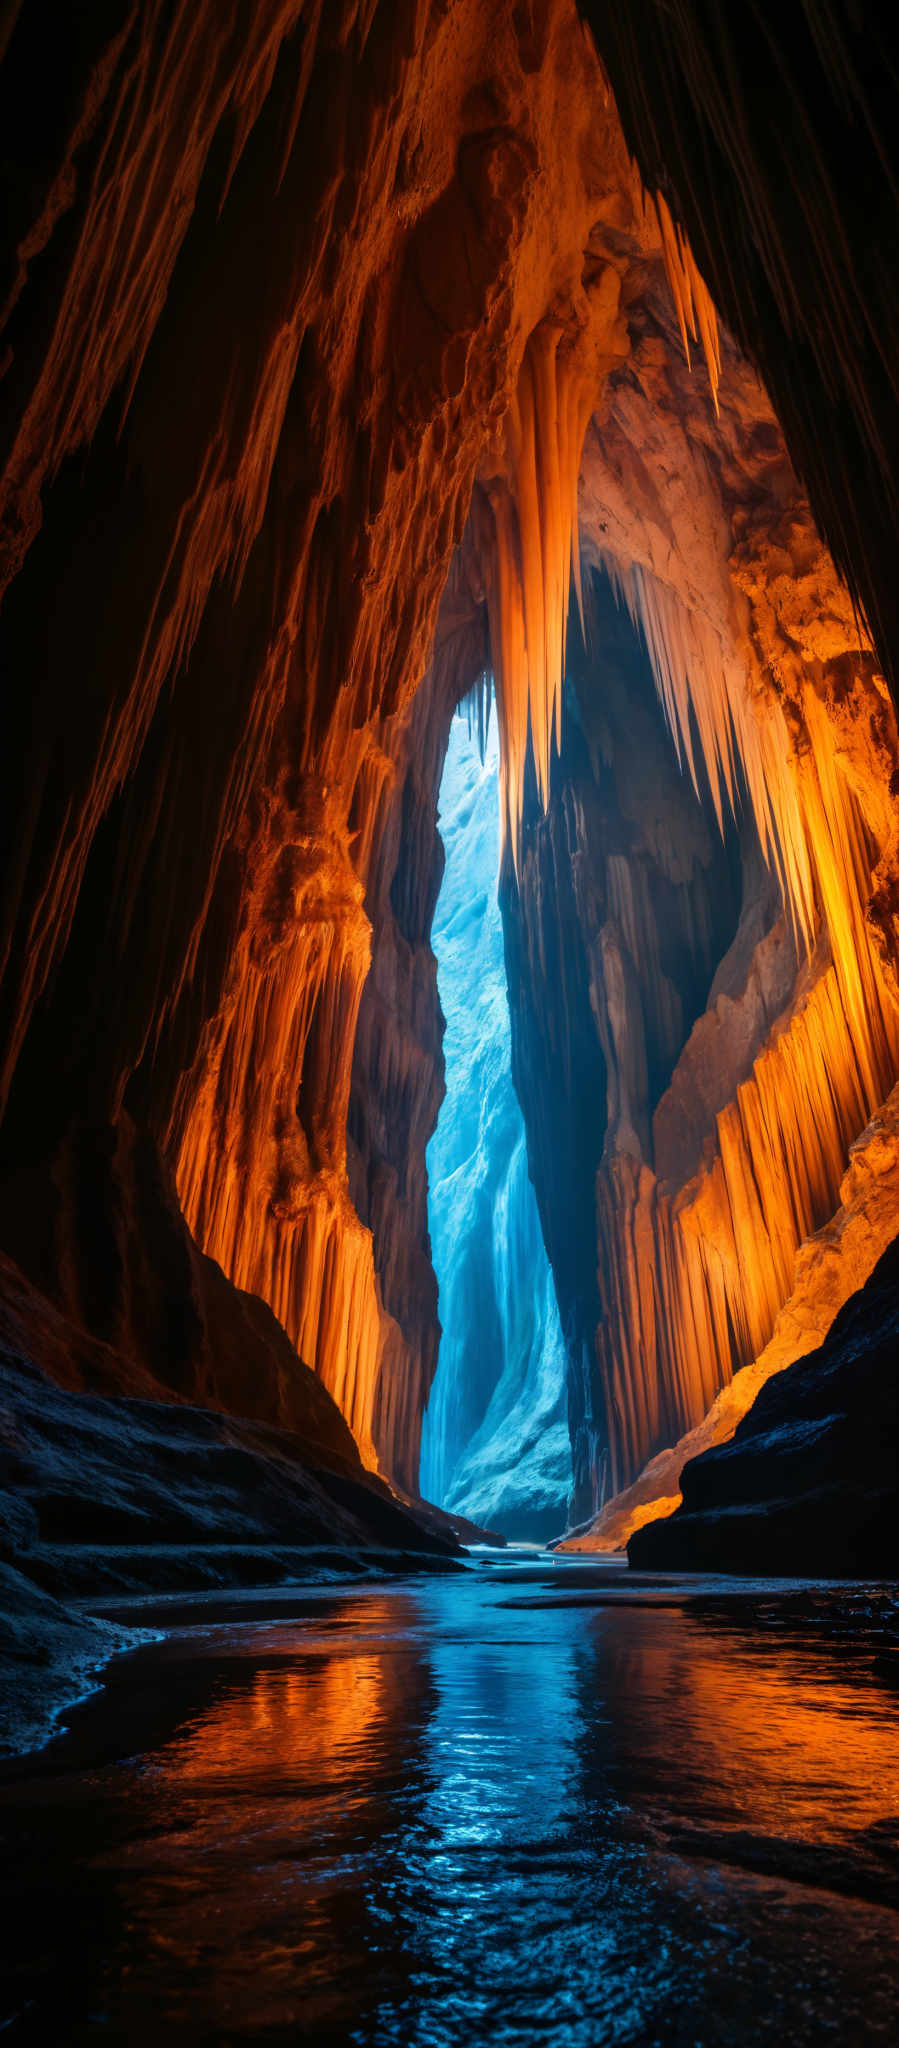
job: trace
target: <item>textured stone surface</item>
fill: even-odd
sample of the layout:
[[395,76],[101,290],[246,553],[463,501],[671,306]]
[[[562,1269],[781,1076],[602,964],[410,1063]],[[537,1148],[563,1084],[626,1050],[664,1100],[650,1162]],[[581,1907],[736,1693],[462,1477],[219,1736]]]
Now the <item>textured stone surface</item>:
[[689,1462],[681,1475],[682,1505],[671,1518],[649,1522],[628,1541],[628,1557],[636,1567],[697,1570],[709,1567],[735,1573],[894,1577],[899,1571],[899,1389],[896,1368],[899,1333],[899,1244],[893,1244],[881,1257],[870,1278],[840,1312],[820,1349],[767,1381],[730,1441]]
[[755,1360],[734,1374],[697,1427],[651,1460],[632,1484],[614,1496],[593,1521],[567,1538],[564,1547],[584,1551],[621,1551],[633,1533],[645,1523],[673,1513],[680,1503],[680,1477],[685,1465],[711,1447],[729,1441],[766,1381],[819,1347],[841,1309],[869,1277],[878,1261],[895,1239],[899,1197],[899,1091],[894,1090],[881,1111],[854,1144],[840,1189],[840,1205],[832,1219],[800,1247],[792,1292],[777,1317],[772,1338]]
[[[768,871],[743,835],[744,882],[741,921],[708,989],[708,1011],[678,1043],[661,1098],[653,1100],[636,999],[643,961],[653,957],[625,900],[608,912],[605,891],[584,883],[602,836],[585,809],[568,833],[582,872],[552,919],[563,929],[569,997],[558,1002],[559,974],[549,976],[562,1023],[523,1090],[526,1117],[554,1188],[544,1222],[554,1262],[583,1244],[575,1292],[583,1315],[569,1335],[581,1446],[576,1453],[582,1516],[635,1479],[645,1461],[699,1422],[733,1372],[760,1355],[792,1290],[801,1244],[834,1214],[851,1145],[894,1084],[899,1053],[890,908],[898,855],[891,783],[899,756],[890,700],[852,608],[816,532],[759,381],[724,340],[717,420],[701,379],[691,379],[667,338],[665,306],[648,291],[633,322],[631,355],[609,381],[587,437],[581,477],[581,531],[586,557],[606,565],[646,639],[681,756],[727,817],[729,782],[739,814],[753,813]],[[562,812],[573,800],[559,781],[539,855],[546,872],[525,882],[533,903],[556,889]],[[533,934],[530,1004],[541,1031],[540,974],[550,941]],[[568,1101],[559,1168],[547,1105],[560,1083]],[[590,1214],[595,1214],[599,1297],[591,1324]],[[600,698],[604,658],[602,633],[595,635],[593,694]],[[665,833],[649,811],[641,830]]]
[[[105,1133],[123,1108],[161,1144],[195,1238],[240,1288],[260,1294],[339,1402],[365,1452],[413,1480],[418,1426],[437,1339],[422,1231],[423,1147],[436,1098],[432,968],[415,929],[428,905],[406,772],[431,801],[409,718],[478,464],[491,463],[530,335],[547,313],[625,348],[616,271],[582,257],[593,220],[634,206],[635,184],[573,3],[490,11],[475,4],[310,7],[270,0],[244,18],[145,0],[125,28],[98,10],[71,27],[58,53],[65,87],[46,94],[40,38],[21,13],[3,52],[4,137],[18,164],[9,217],[4,446],[2,663],[11,677],[2,810],[8,841],[0,925],[4,1116],[0,1166],[14,1208],[20,1168],[39,1161],[48,1191],[68,1146],[73,1106],[85,1128]],[[403,816],[412,926],[384,914]],[[388,1070],[395,1053],[415,1103],[406,1134]],[[402,1006],[394,1046],[378,1037],[378,991]],[[345,1145],[355,1057],[356,1111],[353,1205]],[[45,1282],[43,1247],[18,1236],[18,1256]],[[375,981],[355,1046],[375,924]]]
[[[97,1603],[116,1595],[127,1605],[133,1596],[282,1583],[296,1578],[447,1566],[459,1552],[452,1528],[397,1501],[383,1482],[364,1471],[350,1432],[313,1374],[305,1368],[308,1410],[298,1429],[244,1421],[182,1403],[67,1392],[4,1342],[0,1351],[0,1599],[4,1620],[0,1660],[0,1750],[17,1750],[45,1740],[59,1711],[76,1699],[105,1660],[135,1639],[133,1632],[96,1614]],[[125,1379],[128,1366],[109,1352],[106,1367]],[[77,1353],[77,1336],[70,1332],[69,1354]],[[62,1323],[48,1306],[47,1322]]]
[[873,627],[881,657],[896,682],[899,631],[892,537],[899,519],[895,450],[899,436],[899,399],[893,349],[897,310],[897,276],[891,257],[897,230],[897,132],[895,87],[899,41],[895,11],[873,5],[833,6],[830,0],[805,0],[801,8],[710,8],[700,0],[637,0],[625,9],[614,0],[582,0],[616,95],[630,146],[649,183],[663,186],[686,230],[719,309],[766,379],[797,470],[808,484],[818,524]]

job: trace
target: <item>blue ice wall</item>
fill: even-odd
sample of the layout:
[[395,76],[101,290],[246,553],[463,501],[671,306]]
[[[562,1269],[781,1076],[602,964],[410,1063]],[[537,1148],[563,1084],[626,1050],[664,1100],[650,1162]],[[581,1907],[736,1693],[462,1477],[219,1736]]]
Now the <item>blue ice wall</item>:
[[572,1474],[565,1391],[565,1355],[554,1288],[527,1166],[524,1124],[512,1080],[501,916],[497,899],[499,801],[496,720],[491,719],[484,764],[462,716],[454,718],[440,795],[440,827],[447,863],[431,935],[445,1020],[446,1097],[428,1153],[430,1231],[443,1331],[437,1371],[424,1424],[420,1480],[423,1496],[515,1538],[557,1535],[564,1527]]

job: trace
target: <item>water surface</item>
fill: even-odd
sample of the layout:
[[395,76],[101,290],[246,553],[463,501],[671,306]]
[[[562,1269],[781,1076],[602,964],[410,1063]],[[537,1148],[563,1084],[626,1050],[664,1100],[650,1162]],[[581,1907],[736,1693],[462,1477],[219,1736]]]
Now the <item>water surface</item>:
[[642,1604],[598,1604],[592,1575],[550,1567],[575,1600],[547,1601],[542,1582],[485,1567],[458,1577],[315,1595],[289,1620],[186,1630],[113,1666],[108,1687],[29,1773],[1,1788],[6,2041],[292,2041],[515,2048],[895,2041],[899,2036],[899,1698],[893,1639],[881,1622],[896,1606],[876,1589],[847,1622],[838,1595],[825,1589],[799,1606],[772,1593],[721,1608],[681,1602],[678,1584],[647,1582]]

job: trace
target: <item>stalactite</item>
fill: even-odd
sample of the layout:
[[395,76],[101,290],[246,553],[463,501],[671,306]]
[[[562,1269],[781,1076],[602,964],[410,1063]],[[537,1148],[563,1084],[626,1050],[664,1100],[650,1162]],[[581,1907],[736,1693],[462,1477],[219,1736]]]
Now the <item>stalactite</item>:
[[655,193],[653,202],[658,221],[666,270],[673,296],[682,341],[687,361],[690,366],[690,337],[695,344],[700,341],[703,348],[716,417],[719,413],[718,390],[721,372],[721,353],[716,310],[682,227],[674,222],[663,193]]
[[736,816],[743,785],[751,803],[763,851],[777,874],[794,928],[809,949],[813,943],[815,923],[814,880],[808,833],[792,767],[790,737],[783,710],[771,691],[767,692],[762,716],[745,660],[725,651],[716,629],[696,612],[687,612],[675,594],[636,563],[624,568],[612,556],[604,555],[604,566],[646,642],[662,702],[678,752],[698,792],[702,765],[721,829],[725,801]]
[[798,472],[804,477],[818,528],[873,631],[881,662],[896,694],[899,629],[893,538],[899,518],[896,449],[899,432],[899,392],[894,341],[899,302],[895,261],[899,164],[893,92],[897,71],[896,10],[804,0],[800,6],[709,6],[706,0],[643,0],[625,7],[610,0],[580,0],[607,69],[629,145],[649,186],[665,189],[692,242],[717,304],[747,356],[759,364]]
[[490,717],[493,700],[493,679],[490,671],[484,668],[460,702],[459,709],[466,719],[469,738],[476,742],[481,765],[485,762]]
[[485,566],[501,749],[501,822],[517,868],[526,763],[530,744],[541,803],[547,802],[552,751],[559,746],[566,629],[572,574],[580,601],[577,499],[580,458],[589,419],[598,396],[597,371],[566,344],[558,326],[546,321],[529,337],[507,425],[505,474],[487,484],[493,515],[492,546]]
[[834,726],[810,682],[800,688],[801,743],[797,746],[776,693],[754,676],[748,659],[725,653],[716,630],[696,613],[687,613],[674,594],[636,565],[623,573],[613,560],[606,561],[609,573],[644,636],[672,736],[698,790],[701,766],[711,791],[720,827],[725,800],[736,817],[745,788],[766,858],[777,876],[794,931],[810,955],[822,925],[832,952],[846,1012],[871,1101],[881,1100],[890,1082],[898,1022],[864,915],[871,888],[871,860],[857,803],[838,762]]
[[[594,1010],[608,1074],[605,1152],[596,1183],[602,1304],[597,1353],[609,1457],[599,1496],[629,1483],[646,1460],[698,1422],[735,1371],[760,1355],[792,1290],[801,1246],[834,1214],[850,1148],[889,1092],[899,1072],[899,1018],[892,979],[866,912],[889,824],[866,797],[871,773],[889,776],[898,754],[895,723],[871,681],[871,650],[858,638],[820,547],[806,560],[800,512],[796,513],[792,610],[778,587],[791,553],[739,556],[723,604],[709,564],[709,616],[632,556],[604,553],[606,568],[647,648],[658,694],[682,769],[726,833],[748,809],[787,914],[782,948],[794,958],[792,996],[784,988],[748,1054],[738,1052],[744,1025],[734,1021],[735,1072],[707,1108],[690,1086],[687,1049],[648,1129],[645,1083],[637,1068],[640,1005],[627,994],[635,965],[649,958],[633,917],[633,888],[626,863],[606,876],[603,914],[586,907],[584,930],[596,952]],[[711,1056],[717,1085],[727,1074],[706,1036],[695,1057]],[[601,1420],[597,1440],[600,1469],[605,1438]]]
[[[747,1080],[717,1119],[715,1156],[685,1189],[671,1193],[646,1165],[624,1154],[607,1161],[597,1183],[604,1316],[599,1335],[599,1360],[610,1420],[610,1492],[628,1484],[649,1456],[698,1422],[735,1371],[762,1353],[791,1289],[800,1245],[827,1221],[836,1206],[850,1147],[889,1088],[888,1069],[869,1087],[865,1074],[866,1055],[858,1056],[836,969],[830,965],[788,1023],[763,1050]],[[899,1045],[892,1033],[892,1073],[899,1071]]]
[[611,1155],[599,1176],[600,1275],[605,1304],[598,1351],[610,1418],[611,1487],[627,1484],[648,1456],[698,1421],[732,1373],[762,1352],[792,1288],[799,1246],[833,1214],[851,1145],[888,1093],[899,1071],[899,1016],[864,914],[871,886],[871,854],[855,797],[839,764],[835,726],[809,680],[800,689],[802,740],[791,747],[784,715],[770,691],[762,704],[734,687],[739,675],[723,663],[715,635],[688,618],[669,594],[633,573],[625,593],[643,628],[667,717],[695,781],[699,766],[692,742],[691,718],[708,779],[736,805],[742,776],[794,918],[812,948],[804,972],[804,993],[773,1033],[735,1097],[717,1116],[714,1150],[695,1179],[678,1192],[664,1185],[647,1165],[628,1154]]
[[[624,329],[619,326],[619,279],[610,266],[604,271],[594,314],[595,337],[580,335],[574,345],[553,320],[543,321],[529,337],[506,424],[503,474],[488,481],[487,492],[493,512],[493,536],[483,536],[492,653],[501,743],[501,824],[518,868],[525,769],[530,745],[540,801],[546,808],[552,752],[559,749],[569,598],[573,581],[583,632],[584,614],[579,532],[578,485],[582,450],[589,421],[600,400],[605,373],[628,349]],[[636,206],[651,241],[656,226],[688,364],[691,340],[702,343],[716,415],[722,358],[715,309],[684,234],[674,223],[662,194],[651,200],[636,184]]]

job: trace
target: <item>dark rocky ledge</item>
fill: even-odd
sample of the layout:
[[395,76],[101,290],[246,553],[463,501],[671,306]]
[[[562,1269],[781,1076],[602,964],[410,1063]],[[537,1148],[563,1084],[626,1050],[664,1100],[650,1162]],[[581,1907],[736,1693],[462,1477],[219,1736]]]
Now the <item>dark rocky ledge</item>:
[[[128,1622],[143,1619],[146,1595],[288,1584],[295,1580],[452,1568],[460,1553],[455,1533],[436,1510],[399,1502],[383,1481],[364,1470],[340,1418],[336,1429],[308,1434],[185,1405],[66,1391],[8,1346],[0,1346],[0,1751],[15,1752],[46,1740],[60,1711],[77,1699],[109,1656],[140,1639]],[[113,1607],[117,1619],[105,1619],[101,1609]]]
[[829,1577],[899,1576],[899,1239],[882,1256],[868,1282],[844,1305],[821,1348],[767,1382],[731,1440],[687,1464],[681,1478],[683,1504],[672,1517],[647,1524],[631,1537],[627,1554],[633,1567]]

